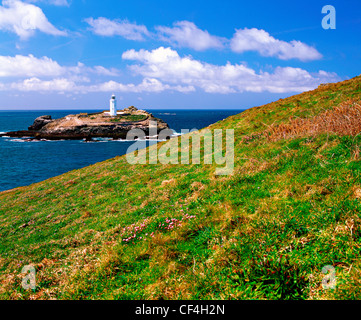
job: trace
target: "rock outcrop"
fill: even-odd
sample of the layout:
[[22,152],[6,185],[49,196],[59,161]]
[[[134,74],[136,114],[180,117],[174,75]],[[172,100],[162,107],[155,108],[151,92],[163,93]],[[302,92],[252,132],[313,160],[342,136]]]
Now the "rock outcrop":
[[36,118],[33,124],[34,125],[29,126],[28,129],[30,131],[36,131],[41,129],[46,125],[49,123],[54,121],[50,115],[43,115],[45,116],[41,116],[37,118]]

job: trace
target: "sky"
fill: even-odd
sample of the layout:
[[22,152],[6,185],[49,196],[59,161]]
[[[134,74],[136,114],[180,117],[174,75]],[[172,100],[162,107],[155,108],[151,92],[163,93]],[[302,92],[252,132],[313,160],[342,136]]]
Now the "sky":
[[[110,96],[115,93],[119,108],[131,106],[147,109],[245,109],[316,88],[321,83],[334,82],[349,79],[361,74],[361,4],[359,0],[326,1],[314,0],[291,1],[231,0],[216,1],[122,0],[0,0],[0,110],[71,109],[108,109]],[[322,23],[328,16],[330,11],[321,12],[326,4],[335,8],[335,28],[324,29]]]

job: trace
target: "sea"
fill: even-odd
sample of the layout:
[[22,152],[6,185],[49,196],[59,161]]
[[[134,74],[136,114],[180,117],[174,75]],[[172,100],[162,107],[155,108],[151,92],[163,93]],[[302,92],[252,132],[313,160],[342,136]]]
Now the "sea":
[[[87,142],[80,140],[41,141],[6,137],[0,137],[0,192],[17,187],[29,185],[61,174],[121,155],[125,154],[128,148],[133,142],[121,140],[100,139],[93,142]],[[244,110],[146,110],[168,123],[169,127],[179,134],[182,129],[201,129],[227,117],[241,112]],[[0,111],[0,132],[5,132],[21,130],[26,130],[36,118],[42,115],[51,115],[53,119],[61,118],[67,115],[87,112],[91,113],[102,110],[38,110],[36,111]]]

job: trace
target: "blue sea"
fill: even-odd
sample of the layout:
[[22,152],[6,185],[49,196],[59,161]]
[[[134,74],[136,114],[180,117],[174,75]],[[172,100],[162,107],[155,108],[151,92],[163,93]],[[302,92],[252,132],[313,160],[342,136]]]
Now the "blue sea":
[[[23,139],[0,137],[0,191],[6,190],[35,183],[61,174],[121,155],[125,154],[132,142],[123,141],[103,140],[95,142],[75,141],[68,140],[60,141],[27,141]],[[201,129],[227,117],[242,112],[242,110],[147,110],[155,116],[167,122],[170,128],[180,133],[182,129]],[[70,114],[75,114],[83,112],[96,112],[96,110],[77,110],[47,111],[41,110],[39,111],[0,111],[0,132],[4,132],[20,130],[25,130],[33,123],[34,119],[42,115],[51,115],[53,119],[60,118]]]

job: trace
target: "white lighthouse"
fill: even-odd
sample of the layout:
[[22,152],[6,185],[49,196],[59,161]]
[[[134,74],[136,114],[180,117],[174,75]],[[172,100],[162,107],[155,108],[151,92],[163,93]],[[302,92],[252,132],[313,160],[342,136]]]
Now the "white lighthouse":
[[117,116],[117,111],[116,98],[114,94],[113,94],[110,100],[110,116],[114,117]]

